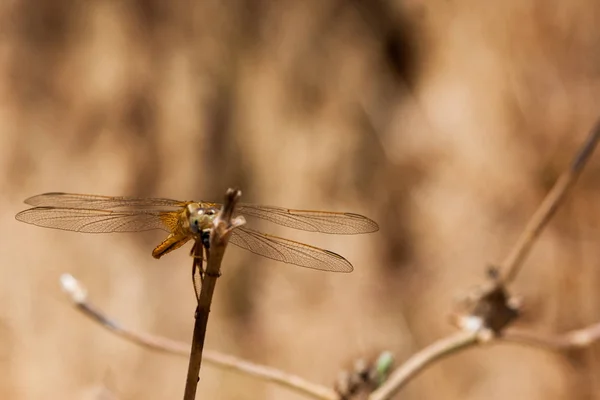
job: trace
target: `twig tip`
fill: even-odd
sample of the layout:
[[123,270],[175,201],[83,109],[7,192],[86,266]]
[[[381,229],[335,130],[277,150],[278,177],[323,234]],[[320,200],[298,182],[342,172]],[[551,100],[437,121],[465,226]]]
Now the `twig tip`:
[[62,288],[64,292],[68,294],[75,303],[79,304],[84,303],[87,297],[87,293],[86,289],[82,286],[76,278],[69,274],[63,274],[60,278],[60,283]]

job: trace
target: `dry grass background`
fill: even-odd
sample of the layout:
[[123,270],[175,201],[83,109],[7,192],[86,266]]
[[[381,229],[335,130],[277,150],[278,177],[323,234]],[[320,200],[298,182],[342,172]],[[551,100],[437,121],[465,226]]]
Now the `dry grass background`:
[[[8,399],[96,399],[106,389],[121,399],[181,398],[187,365],[181,358],[146,351],[116,338],[74,312],[57,287],[59,274],[70,271],[87,285],[97,303],[128,325],[181,340],[190,340],[194,305],[189,259],[185,249],[156,262],[149,254],[162,234],[84,235],[36,228],[14,221],[25,197],[48,191],[150,196],[219,201],[229,185],[243,188],[243,200],[291,207],[357,211],[376,219],[382,227],[378,234],[359,237],[311,236],[270,227],[272,232],[324,246],[345,255],[356,267],[351,275],[324,274],[271,262],[232,248],[227,253],[208,330],[207,347],[280,368],[324,384],[333,381],[339,369],[358,356],[389,348],[400,360],[450,331],[446,316],[455,297],[480,280],[486,263],[499,261],[599,114],[600,62],[598,58],[600,7],[595,1],[507,1],[501,4],[472,1],[379,1],[345,0],[281,2],[237,0],[218,2],[15,0],[0,4],[0,397]],[[515,287],[526,299],[527,315],[519,324],[548,332],[561,331],[599,321],[600,162],[593,161],[571,198],[536,247]],[[600,399],[598,347],[562,356],[528,348],[497,346],[469,351],[442,362],[420,376],[397,397],[404,399]],[[198,397],[205,399],[301,399],[285,390],[203,365]]]

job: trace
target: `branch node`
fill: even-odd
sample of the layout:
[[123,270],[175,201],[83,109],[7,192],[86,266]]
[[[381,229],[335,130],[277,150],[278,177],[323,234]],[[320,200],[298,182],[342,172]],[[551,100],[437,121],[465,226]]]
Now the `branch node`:
[[452,317],[454,324],[464,331],[477,332],[480,336],[480,340],[484,342],[491,340],[489,336],[496,336],[519,316],[521,302],[518,297],[510,295],[501,280],[497,268],[492,266],[488,268],[486,274],[487,282],[473,290],[458,306]]

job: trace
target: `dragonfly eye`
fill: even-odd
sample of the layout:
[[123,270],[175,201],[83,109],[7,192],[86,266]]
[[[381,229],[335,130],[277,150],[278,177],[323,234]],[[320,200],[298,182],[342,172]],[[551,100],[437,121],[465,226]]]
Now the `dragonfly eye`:
[[198,234],[201,230],[200,225],[200,215],[191,215],[189,219],[189,223],[190,229],[194,234]]
[[209,208],[188,206],[189,215],[188,220],[189,227],[190,231],[194,234],[200,234],[203,230],[212,227],[212,221],[217,212],[217,210],[213,208]]

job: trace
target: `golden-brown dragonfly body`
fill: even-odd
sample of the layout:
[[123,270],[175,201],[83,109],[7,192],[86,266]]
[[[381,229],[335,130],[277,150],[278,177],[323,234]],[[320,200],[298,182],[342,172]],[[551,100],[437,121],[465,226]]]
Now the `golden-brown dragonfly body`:
[[[203,202],[189,202],[177,216],[177,221],[168,237],[154,249],[152,253],[153,257],[158,259],[164,255],[180,247],[186,243],[191,239],[200,240],[200,235],[203,230],[211,227],[212,221],[218,210],[215,205]],[[164,217],[166,222],[169,222],[172,215],[167,213]],[[192,230],[191,221],[197,221],[197,228]]]
[[[16,220],[44,227],[87,233],[131,232],[159,229],[169,232],[168,237],[153,250],[153,257],[158,258],[180,247],[193,238],[196,242],[201,240],[202,231],[211,227],[213,219],[221,208],[220,204],[207,202],[181,201],[159,198],[114,197],[63,193],[45,193],[28,199],[24,202],[35,207],[17,213]],[[291,264],[321,270],[336,272],[351,272],[354,268],[345,258],[333,252],[306,244],[259,232],[245,226],[240,226],[232,231],[230,243],[265,257]],[[254,217],[295,229],[332,234],[354,234],[374,232],[378,230],[378,224],[359,214],[287,209],[281,207],[240,204],[236,213],[245,217]]]

